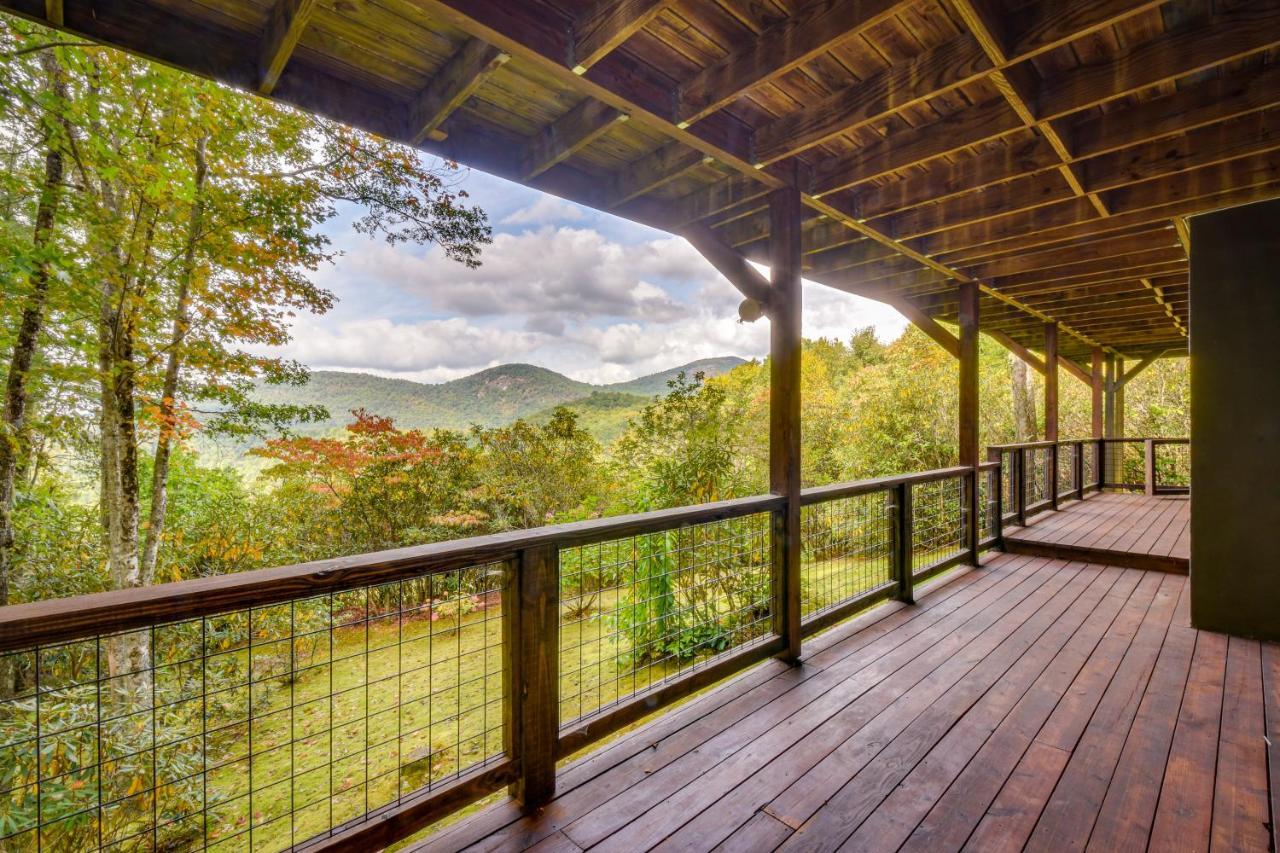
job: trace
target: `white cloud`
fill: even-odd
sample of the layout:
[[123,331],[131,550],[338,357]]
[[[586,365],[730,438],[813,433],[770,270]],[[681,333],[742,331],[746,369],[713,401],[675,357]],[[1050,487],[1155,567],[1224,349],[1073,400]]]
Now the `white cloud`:
[[425,301],[435,313],[471,317],[521,317],[534,328],[546,328],[548,314],[563,321],[608,317],[667,323],[683,314],[685,308],[661,285],[664,281],[707,283],[719,277],[684,241],[672,238],[625,245],[608,239],[594,229],[545,227],[516,234],[496,234],[493,244],[484,248],[481,267],[470,271],[432,248],[424,255],[414,255],[395,247],[370,242],[352,249],[342,263],[349,274],[392,285]]
[[375,370],[398,374],[438,371],[467,373],[506,360],[519,359],[545,341],[545,336],[534,333],[475,326],[460,317],[400,324],[385,317],[341,323],[331,327],[312,319],[299,322],[293,329],[293,341],[285,349],[287,355],[318,369]]
[[550,195],[541,195],[533,204],[517,209],[500,220],[502,225],[545,225],[580,221],[586,216],[579,206]]

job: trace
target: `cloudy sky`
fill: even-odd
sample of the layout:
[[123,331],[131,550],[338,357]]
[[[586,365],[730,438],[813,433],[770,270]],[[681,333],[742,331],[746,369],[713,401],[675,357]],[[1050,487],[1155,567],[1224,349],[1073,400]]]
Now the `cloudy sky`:
[[[343,253],[335,265],[319,272],[318,283],[335,293],[340,302],[327,316],[298,318],[291,345],[278,352],[315,368],[359,371],[429,382],[445,381],[505,362],[531,362],[585,381],[601,383],[621,381],[706,357],[733,355],[749,358],[764,356],[768,347],[768,321],[742,325],[737,319],[738,292],[681,239],[475,171],[467,171],[460,184],[489,216],[495,234],[478,270],[468,270],[429,246],[388,245],[353,232],[350,215],[343,215],[327,226],[333,245]],[[885,305],[806,283],[803,321],[806,337],[845,337],[855,328],[874,325],[881,339],[895,338],[906,322]]]

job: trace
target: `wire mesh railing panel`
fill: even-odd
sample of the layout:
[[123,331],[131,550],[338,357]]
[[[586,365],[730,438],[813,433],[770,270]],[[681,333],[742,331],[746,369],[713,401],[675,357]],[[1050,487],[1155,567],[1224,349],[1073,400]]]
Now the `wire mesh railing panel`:
[[170,850],[277,851],[313,839],[503,756],[503,615],[508,566],[499,562],[78,641],[14,652],[0,662],[8,687],[0,702],[0,847],[6,851]]
[[998,477],[1002,476],[1002,472],[997,469],[977,472],[976,479],[978,491],[977,500],[979,519],[978,539],[979,543],[986,541],[994,536],[999,524],[999,517],[1002,510],[997,489]]
[[1097,460],[1098,456],[1096,443],[1088,443],[1081,446],[1081,450],[1083,454],[1083,472],[1084,486],[1089,489],[1100,484]]
[[1080,446],[1073,444],[1065,444],[1057,447],[1057,475],[1058,497],[1064,497],[1073,493],[1077,487],[1075,480],[1075,460]]
[[1050,449],[1037,447],[1025,449],[1025,506],[1030,507],[1038,503],[1049,500],[1050,495],[1050,482],[1049,473],[1051,462]]
[[950,477],[945,479],[913,484],[912,491],[912,565],[915,574],[924,571],[965,551],[965,516],[962,477]]
[[1107,441],[1106,446],[1107,484],[1132,488],[1141,488],[1145,481],[1145,447],[1143,441]]
[[1016,464],[1018,456],[1018,451],[1000,451],[1000,475],[1002,482],[1003,507],[1005,520],[1011,520],[1016,516],[1017,498],[1019,491]]
[[769,513],[761,513],[560,550],[560,722],[563,726],[602,711],[670,682],[685,672],[715,661],[719,656],[772,635],[772,527]]
[[1190,455],[1191,449],[1189,443],[1169,443],[1157,442],[1152,446],[1155,457],[1155,488],[1189,488],[1191,480]]
[[803,507],[801,513],[802,554],[801,571],[801,613],[806,617],[831,610],[859,595],[894,583],[892,563],[894,510],[892,491],[879,491],[835,499]]

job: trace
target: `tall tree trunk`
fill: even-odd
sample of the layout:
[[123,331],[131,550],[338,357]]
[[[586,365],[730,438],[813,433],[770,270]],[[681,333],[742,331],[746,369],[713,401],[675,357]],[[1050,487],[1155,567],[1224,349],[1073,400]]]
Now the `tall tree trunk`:
[[194,197],[185,241],[183,263],[178,287],[172,333],[160,403],[159,430],[155,454],[152,483],[152,494],[147,532],[140,570],[145,583],[153,581],[167,513],[167,489],[173,441],[179,376],[182,363],[181,352],[190,324],[189,312],[192,286],[196,267],[196,249],[201,235],[204,209],[204,188],[207,172],[205,153],[206,137],[197,139],[195,151]]
[[1037,433],[1037,421],[1034,386],[1027,364],[1019,358],[1010,356],[1015,435],[1015,441],[1020,442],[1035,441]]
[[[115,276],[108,277],[102,288],[99,353],[102,417],[103,516],[107,526],[109,574],[114,588],[121,589],[143,586],[139,549],[140,504],[135,401],[136,381],[134,309],[130,293],[145,280],[154,230],[154,213],[145,202],[139,202],[128,253],[119,258]],[[114,676],[129,675],[120,683],[141,694],[150,688],[150,641],[145,630],[111,639],[105,644],[109,673]],[[138,230],[146,231],[139,248]],[[133,258],[140,258],[136,273]],[[140,228],[142,219],[150,222]]]
[[[54,133],[50,130],[47,136],[44,175],[34,223],[32,246],[38,261],[30,276],[30,291],[24,304],[8,369],[0,434],[0,607],[8,604],[15,541],[14,512],[17,476],[23,454],[29,399],[28,376],[35,358],[44,321],[50,282],[50,265],[45,255],[53,236],[62,194],[63,156]],[[0,698],[11,694],[25,674],[13,670],[7,661],[0,664]],[[51,75],[49,85],[56,90],[60,85],[56,60],[48,55],[45,64]]]

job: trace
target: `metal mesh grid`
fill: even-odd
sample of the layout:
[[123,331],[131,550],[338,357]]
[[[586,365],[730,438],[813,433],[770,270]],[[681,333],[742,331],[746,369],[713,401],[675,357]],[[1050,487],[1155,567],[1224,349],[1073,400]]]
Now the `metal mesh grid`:
[[1081,449],[1084,455],[1083,469],[1084,477],[1084,486],[1091,487],[1098,485],[1099,481],[1097,466],[1097,446],[1093,443],[1082,445]]
[[801,609],[803,617],[825,612],[860,594],[892,583],[893,494],[890,490],[841,498],[803,507],[801,513],[802,551],[801,576]]
[[1112,441],[1107,443],[1108,483],[1121,486],[1140,487],[1145,483],[1145,450],[1144,443],[1140,441]]
[[562,726],[594,714],[664,684],[684,672],[772,633],[772,546],[771,517],[767,512],[560,550],[560,720]]
[[963,505],[963,480],[960,476],[946,479],[914,484],[912,488],[912,564],[914,572],[919,573],[964,551],[965,512]]
[[1075,461],[1079,446],[1074,444],[1065,444],[1057,447],[1058,459],[1057,465],[1058,473],[1058,497],[1064,497],[1073,493],[1076,489],[1075,474]]
[[1025,505],[1029,507],[1035,504],[1050,499],[1049,468],[1051,461],[1050,448],[1029,448],[1025,451],[1025,484],[1026,492]]
[[503,675],[502,616],[506,566],[494,563],[401,581],[14,653],[5,662],[22,686],[0,702],[0,849],[7,851],[168,850],[278,851],[322,834],[503,755]]
[[1018,489],[1015,474],[1015,469],[1018,451],[1002,451],[1000,455],[1001,466],[1000,473],[1002,480],[1002,493],[1004,505],[1005,520],[1011,520],[1016,517]]
[[1001,471],[994,469],[977,473],[979,519],[978,541],[982,542],[993,536],[996,529],[996,523],[1002,508],[997,498],[996,478],[1003,475]]
[[1189,487],[1191,478],[1190,459],[1190,445],[1183,443],[1158,443],[1154,443],[1156,487]]

